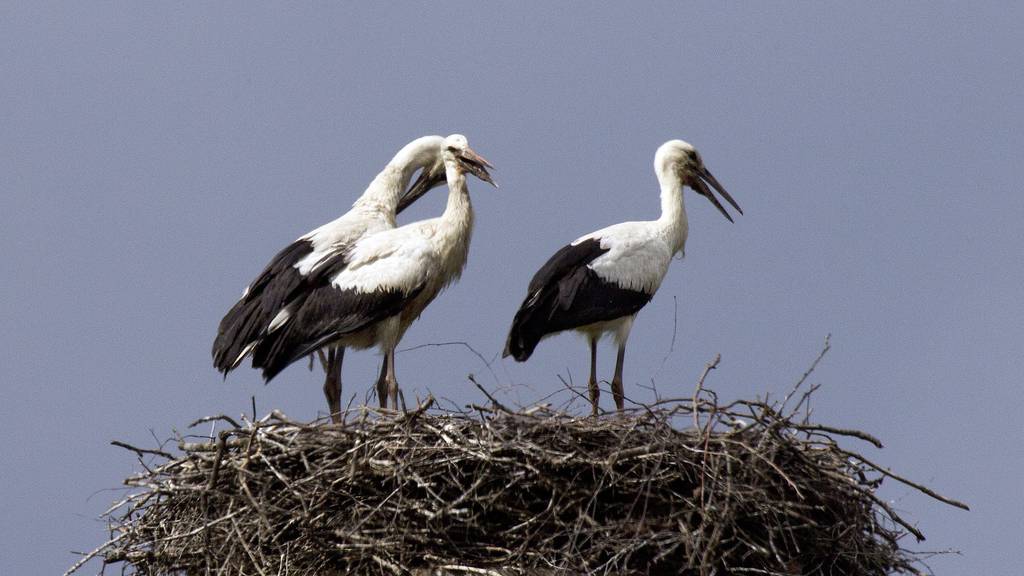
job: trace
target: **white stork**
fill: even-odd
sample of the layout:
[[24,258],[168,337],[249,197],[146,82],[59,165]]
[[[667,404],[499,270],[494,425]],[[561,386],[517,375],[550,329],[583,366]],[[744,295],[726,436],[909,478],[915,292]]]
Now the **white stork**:
[[[486,168],[491,165],[470,148],[464,135],[452,135],[445,139],[442,156],[450,192],[443,216],[364,236],[345,248],[321,255],[309,254],[292,265],[303,279],[268,325],[252,349],[252,366],[262,369],[264,378],[269,380],[290,364],[327,345],[361,348],[377,345],[385,355],[384,368],[377,383],[377,392],[383,406],[397,407],[398,389],[394,358],[395,348],[409,326],[444,288],[459,277],[467,258],[473,219],[465,171],[493,184]],[[414,188],[410,193],[415,195],[421,190]]]
[[[446,144],[443,136],[424,136],[405,145],[375,178],[346,214],[304,235],[278,253],[246,289],[241,298],[221,320],[212,351],[214,366],[225,375],[239,365],[275,327],[274,322],[288,305],[305,297],[322,270],[322,264],[347,251],[362,237],[396,227],[395,215],[432,188],[444,182],[445,174],[442,152]],[[340,410],[341,384],[341,369],[344,353],[344,347],[333,347],[323,356],[326,375],[324,388],[332,418],[337,418]],[[418,181],[406,191],[412,177],[417,170],[421,171]]]
[[584,235],[556,252],[536,273],[529,284],[527,296],[516,314],[509,333],[503,356],[513,356],[518,362],[527,361],[542,338],[569,329],[578,330],[588,339],[591,351],[589,394],[594,415],[598,412],[599,389],[596,378],[596,350],[599,339],[606,333],[613,334],[619,349],[611,389],[618,411],[624,408],[622,378],[625,347],[635,316],[651,299],[662,281],[675,254],[683,252],[688,232],[688,223],[683,198],[683,187],[688,186],[707,198],[732,222],[731,217],[708,187],[712,187],[742,214],[740,207],[706,168],[693,146],[681,140],[671,140],[659,147],[654,157],[654,168],[660,185],[662,214],[658,220],[621,223]]

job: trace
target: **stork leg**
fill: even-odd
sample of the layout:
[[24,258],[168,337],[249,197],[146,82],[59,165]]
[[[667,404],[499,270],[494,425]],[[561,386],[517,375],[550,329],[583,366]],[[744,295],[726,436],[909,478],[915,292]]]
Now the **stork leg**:
[[340,417],[341,405],[340,407],[342,385],[341,378],[341,373],[344,354],[344,347],[333,347],[328,350],[324,367],[326,375],[323,389],[329,407],[329,411],[332,421],[336,423],[340,423]]
[[597,417],[599,408],[599,398],[600,392],[596,376],[597,338],[590,337],[590,344],[591,359],[590,366],[590,374],[588,384],[590,401],[592,406],[592,415]]
[[611,385],[614,400],[618,411],[622,412],[624,408],[623,375],[623,367],[625,351],[625,341],[619,344],[614,375]]
[[386,380],[387,372],[387,356],[386,352],[382,360],[380,373],[375,386],[376,391],[381,408],[387,408],[388,388]]
[[394,349],[390,348],[386,356],[385,363],[387,372],[386,379],[388,390],[388,395],[392,409],[398,410],[398,396],[399,388],[395,372]]

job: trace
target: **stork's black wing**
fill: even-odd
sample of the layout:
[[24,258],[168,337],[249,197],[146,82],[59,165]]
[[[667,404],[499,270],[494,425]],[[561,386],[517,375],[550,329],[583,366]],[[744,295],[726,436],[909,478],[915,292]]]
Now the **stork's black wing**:
[[262,369],[264,379],[268,381],[293,362],[346,335],[363,329],[398,313],[422,291],[422,285],[408,292],[380,289],[370,292],[362,292],[351,289],[340,289],[328,283],[317,287],[301,298],[288,305],[288,319],[279,328],[264,335],[252,351],[253,367]]
[[545,335],[634,314],[650,301],[652,295],[645,292],[626,289],[603,279],[589,267],[589,263],[609,250],[601,247],[600,239],[592,238],[560,249],[535,274],[529,285],[527,297],[515,315],[505,347],[504,356],[512,355],[517,361],[524,361],[530,357],[538,343]]
[[260,338],[270,323],[287,303],[293,299],[306,281],[294,265],[312,252],[314,248],[309,240],[301,239],[294,242],[279,252],[249,286],[245,294],[227,313],[220,322],[217,335],[212,348],[214,366],[224,374],[236,367],[243,357],[242,352]]

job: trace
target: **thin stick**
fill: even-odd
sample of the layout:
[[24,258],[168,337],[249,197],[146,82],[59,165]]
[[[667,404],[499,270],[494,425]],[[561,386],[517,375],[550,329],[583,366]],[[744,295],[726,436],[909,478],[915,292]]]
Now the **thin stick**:
[[944,496],[921,484],[912,481],[906,478],[892,472],[890,470],[879,465],[858,454],[837,448],[838,452],[850,458],[854,458],[880,473],[915,489],[939,501],[967,511],[971,510],[968,505],[957,500]]
[[719,352],[712,361],[706,364],[702,373],[697,383],[692,400],[694,428],[698,430],[701,428],[699,421],[699,416],[700,394],[704,387],[705,380],[711,370],[716,369],[721,360],[721,356]]
[[90,560],[103,552],[108,548],[126,536],[127,532],[122,532],[117,536],[109,540],[96,548],[87,554],[68,569],[62,576],[68,576],[75,572]]
[[677,335],[677,328],[678,316],[677,314],[678,304],[676,295],[673,295],[673,330],[669,348],[654,374],[654,378],[660,374],[669,358],[673,353]]
[[[803,384],[814,371],[825,356],[831,349],[831,334],[827,334],[824,342],[824,346],[810,366],[803,374],[797,382],[787,394],[784,399],[779,409],[780,412],[784,411],[786,405],[790,398]],[[800,402],[794,410],[794,413],[799,410]],[[808,397],[805,395],[804,400]]]
[[397,352],[402,352],[413,351],[424,348],[433,347],[458,346],[462,346],[466,348],[478,358],[486,367],[495,381],[495,384],[499,382],[498,378],[492,367],[492,362],[489,362],[484,356],[468,343],[463,341],[453,341],[451,342],[427,343],[397,350]]
[[146,454],[154,455],[169,459],[173,459],[173,455],[161,450],[151,449],[142,449],[120,441],[115,440],[110,442],[111,445],[126,449],[135,452],[141,458]]
[[496,408],[510,414],[514,413],[506,407],[487,391],[483,386],[478,383],[473,374],[469,374],[468,379],[487,397]]

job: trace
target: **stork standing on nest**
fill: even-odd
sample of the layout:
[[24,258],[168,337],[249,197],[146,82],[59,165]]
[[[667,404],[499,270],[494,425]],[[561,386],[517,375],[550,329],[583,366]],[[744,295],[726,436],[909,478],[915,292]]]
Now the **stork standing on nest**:
[[733,220],[708,186],[717,191],[742,215],[741,208],[707,169],[693,146],[681,140],[670,140],[657,149],[654,160],[654,168],[660,185],[662,214],[658,220],[620,223],[583,236],[557,251],[538,271],[531,280],[526,297],[514,318],[503,354],[521,362],[528,359],[542,338],[569,329],[579,331],[588,339],[590,351],[589,395],[594,415],[598,413],[599,390],[596,377],[597,343],[604,334],[613,334],[618,347],[617,361],[611,387],[618,411],[624,409],[623,368],[626,342],[636,315],[651,299],[662,282],[674,254],[683,252],[688,232],[688,223],[683,198],[683,187],[688,186],[711,201],[728,220]]
[[[239,365],[284,318],[282,311],[304,300],[320,280],[325,264],[346,253],[361,238],[396,226],[395,215],[431,189],[445,181],[445,168],[441,157],[447,141],[441,136],[424,136],[405,145],[375,178],[346,214],[304,235],[279,252],[245,290],[241,298],[221,320],[212,351],[214,366],[225,375]],[[324,391],[332,417],[337,418],[340,410],[341,376],[344,346],[332,346],[324,353],[318,350],[326,373]],[[409,183],[418,169],[421,173],[416,183],[409,188]]]
[[[395,349],[407,329],[442,290],[460,276],[467,259],[473,221],[473,213],[466,181],[466,172],[494,185],[486,168],[492,166],[470,148],[464,135],[452,135],[445,139],[442,158],[449,189],[447,204],[442,216],[363,236],[344,251],[334,251],[314,262],[300,261],[296,267],[305,274],[303,284],[272,320],[252,350],[253,367],[262,369],[264,378],[268,381],[290,364],[327,345],[358,348],[379,347],[384,355],[384,366],[376,387],[382,407],[397,407],[399,390],[395,370]],[[409,193],[415,198],[425,190],[415,187]],[[332,406],[332,414],[336,416],[340,407]]]

